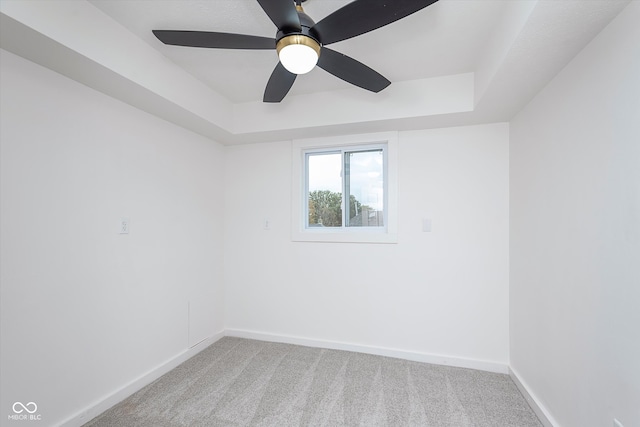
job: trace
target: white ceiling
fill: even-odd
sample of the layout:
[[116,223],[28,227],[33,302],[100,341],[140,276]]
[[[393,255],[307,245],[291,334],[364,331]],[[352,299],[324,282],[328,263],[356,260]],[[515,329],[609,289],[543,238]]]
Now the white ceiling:
[[[442,0],[404,19],[377,30],[330,46],[377,70],[393,83],[377,95],[354,87],[319,69],[298,77],[291,91],[280,105],[261,103],[265,85],[277,61],[276,51],[226,50],[165,46],[152,35],[152,29],[200,30],[275,36],[275,27],[255,0],[0,0],[0,46],[146,111],[227,144],[327,135],[461,125],[509,120],[520,109],[628,4],[630,0]],[[316,22],[349,2],[345,0],[308,0],[303,7]]]

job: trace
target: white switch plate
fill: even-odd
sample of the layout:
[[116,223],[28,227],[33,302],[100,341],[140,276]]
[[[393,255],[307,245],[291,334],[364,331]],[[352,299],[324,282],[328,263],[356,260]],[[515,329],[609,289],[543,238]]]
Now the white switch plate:
[[119,234],[129,234],[130,226],[130,221],[128,217],[121,217],[120,219],[119,230]]
[[263,219],[263,229],[266,230],[270,230],[271,226],[271,223],[269,219],[268,218],[264,218],[266,219]]
[[422,231],[425,232],[431,232],[432,228],[431,219],[425,219],[422,219]]

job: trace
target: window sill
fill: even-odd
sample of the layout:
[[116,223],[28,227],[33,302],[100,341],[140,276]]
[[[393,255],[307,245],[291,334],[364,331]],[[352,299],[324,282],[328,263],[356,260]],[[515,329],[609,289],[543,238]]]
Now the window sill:
[[293,232],[292,241],[301,242],[322,242],[345,243],[370,243],[393,244],[397,243],[397,235],[394,233],[389,233],[383,230],[378,231],[366,230],[319,230],[307,229],[304,231]]

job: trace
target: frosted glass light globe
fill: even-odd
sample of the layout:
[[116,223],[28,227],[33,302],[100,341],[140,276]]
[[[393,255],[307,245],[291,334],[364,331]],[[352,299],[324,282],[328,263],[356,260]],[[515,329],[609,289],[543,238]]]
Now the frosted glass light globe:
[[305,74],[311,71],[316,65],[319,58],[320,46],[316,41],[309,37],[302,35],[291,35],[279,40],[276,47],[280,61],[285,68],[292,73],[297,74]]

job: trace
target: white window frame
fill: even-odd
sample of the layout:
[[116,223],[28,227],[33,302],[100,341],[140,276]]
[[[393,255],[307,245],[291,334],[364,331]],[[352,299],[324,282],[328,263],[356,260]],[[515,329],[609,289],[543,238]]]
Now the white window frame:
[[[292,143],[292,240],[304,242],[378,243],[397,243],[397,146],[398,136],[396,131],[381,133],[295,140]],[[384,146],[385,200],[385,226],[377,227],[307,227],[308,198],[307,189],[306,158],[308,153],[331,152],[329,151],[341,152],[355,150],[377,149]]]

